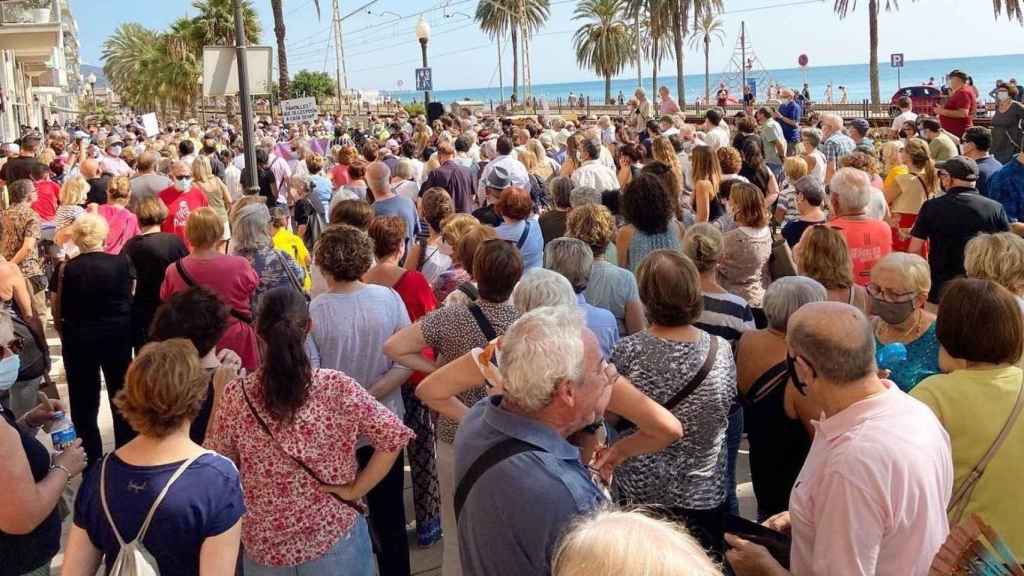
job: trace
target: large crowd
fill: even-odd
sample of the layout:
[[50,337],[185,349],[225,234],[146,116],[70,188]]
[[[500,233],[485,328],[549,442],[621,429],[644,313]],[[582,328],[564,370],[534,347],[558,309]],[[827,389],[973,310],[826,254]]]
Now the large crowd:
[[[805,113],[791,89],[779,88],[781,102],[731,115],[710,107],[699,124],[689,124],[664,87],[653,102],[638,88],[625,117],[494,117],[465,107],[438,117],[321,117],[296,126],[257,118],[255,166],[247,166],[240,133],[228,122],[174,121],[149,136],[136,118],[32,131],[0,150],[7,204],[0,219],[0,395],[0,576],[43,575],[61,551],[64,575],[122,574],[145,565],[165,575],[410,575],[410,532],[421,547],[443,541],[442,575],[926,575],[958,523],[981,517],[1019,557],[1024,557],[1024,504],[1015,485],[1024,473],[1024,371],[1024,225],[1024,109],[1015,85],[1000,85],[992,128],[972,125],[977,100],[961,71],[951,72],[951,97],[930,116],[917,115],[908,99],[891,126]],[[736,461],[746,438],[757,518],[740,516]],[[49,373],[51,331],[59,335],[68,398],[59,399]],[[62,421],[69,414],[78,439],[51,452],[40,432]],[[113,451],[105,453],[100,422],[104,388],[113,418]],[[414,518],[405,517],[405,467],[410,470]],[[62,548],[62,521],[72,525]]]

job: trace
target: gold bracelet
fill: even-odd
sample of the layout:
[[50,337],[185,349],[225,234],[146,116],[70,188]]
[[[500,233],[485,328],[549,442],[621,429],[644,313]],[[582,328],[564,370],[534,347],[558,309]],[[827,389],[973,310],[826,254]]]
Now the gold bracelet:
[[69,483],[73,476],[68,468],[60,464],[51,464],[50,471],[57,470],[63,471],[66,475],[66,483]]

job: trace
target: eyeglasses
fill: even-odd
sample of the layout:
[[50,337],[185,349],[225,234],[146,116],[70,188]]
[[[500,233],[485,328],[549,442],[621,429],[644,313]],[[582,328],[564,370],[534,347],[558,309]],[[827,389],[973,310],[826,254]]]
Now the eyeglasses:
[[871,297],[880,300],[893,303],[898,303],[911,300],[916,296],[916,292],[912,290],[905,292],[898,292],[883,288],[874,283],[870,283],[865,289]]
[[0,350],[3,350],[3,357],[5,358],[9,356],[19,355],[24,348],[24,342],[23,338],[19,336],[16,336],[7,343],[0,346]]

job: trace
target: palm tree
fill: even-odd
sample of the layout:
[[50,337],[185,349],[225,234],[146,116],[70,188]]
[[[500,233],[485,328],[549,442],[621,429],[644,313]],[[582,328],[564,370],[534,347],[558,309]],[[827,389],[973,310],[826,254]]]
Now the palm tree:
[[[279,92],[279,99],[287,99],[289,96],[289,76],[286,45],[285,43],[286,31],[284,20],[283,7],[284,0],[270,0],[274,22],[274,31],[277,45],[279,80],[278,78]],[[319,0],[313,0],[318,20],[321,16]]]
[[672,8],[678,0],[626,0],[625,15],[635,20],[640,19],[642,23],[640,37],[634,41],[640,41],[639,50],[652,64],[652,99],[657,92],[657,80],[660,63],[666,56],[673,57],[675,53],[674,46],[665,43],[671,33],[672,25]]
[[674,49],[676,54],[677,89],[679,104],[684,107],[686,100],[684,67],[685,59],[685,53],[683,48],[684,40],[688,32],[688,24],[691,13],[693,17],[693,22],[695,29],[702,17],[708,13],[719,13],[724,9],[723,0],[676,0],[670,6],[672,22],[672,32]]
[[605,104],[611,103],[611,78],[621,72],[629,63],[634,42],[634,36],[629,28],[629,24],[622,18],[626,0],[580,0],[574,12],[573,20],[590,20],[577,30],[573,37],[573,41],[578,64],[591,69],[605,78]]
[[157,89],[158,77],[146,73],[153,60],[159,40],[159,35],[137,23],[122,23],[103,44],[102,55],[104,73],[112,87],[124,100],[130,106],[138,108],[149,108],[158,105]]
[[1004,6],[1008,16],[1011,20],[1016,19],[1019,23],[1024,24],[1024,3],[1020,0],[993,0],[995,15],[998,19]]
[[502,38],[506,33],[510,34],[513,56],[513,98],[517,95],[519,76],[519,41],[520,35],[527,37],[535,32],[545,24],[550,14],[549,0],[482,0],[477,6],[475,18],[482,30],[492,38]]
[[700,20],[696,22],[695,33],[690,40],[690,47],[695,49],[699,47],[703,48],[705,59],[705,102],[710,101],[709,70],[709,56],[711,40],[717,38],[724,47],[725,32],[722,22],[714,13],[709,12],[705,12]]

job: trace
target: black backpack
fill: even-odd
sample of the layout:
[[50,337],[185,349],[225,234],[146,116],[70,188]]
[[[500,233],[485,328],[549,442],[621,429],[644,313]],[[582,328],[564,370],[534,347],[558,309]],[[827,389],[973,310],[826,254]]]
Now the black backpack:
[[309,194],[298,202],[305,202],[312,208],[312,212],[307,223],[302,239],[308,250],[313,251],[316,242],[319,238],[323,231],[327,226],[327,220],[322,203],[319,200],[313,201]]

